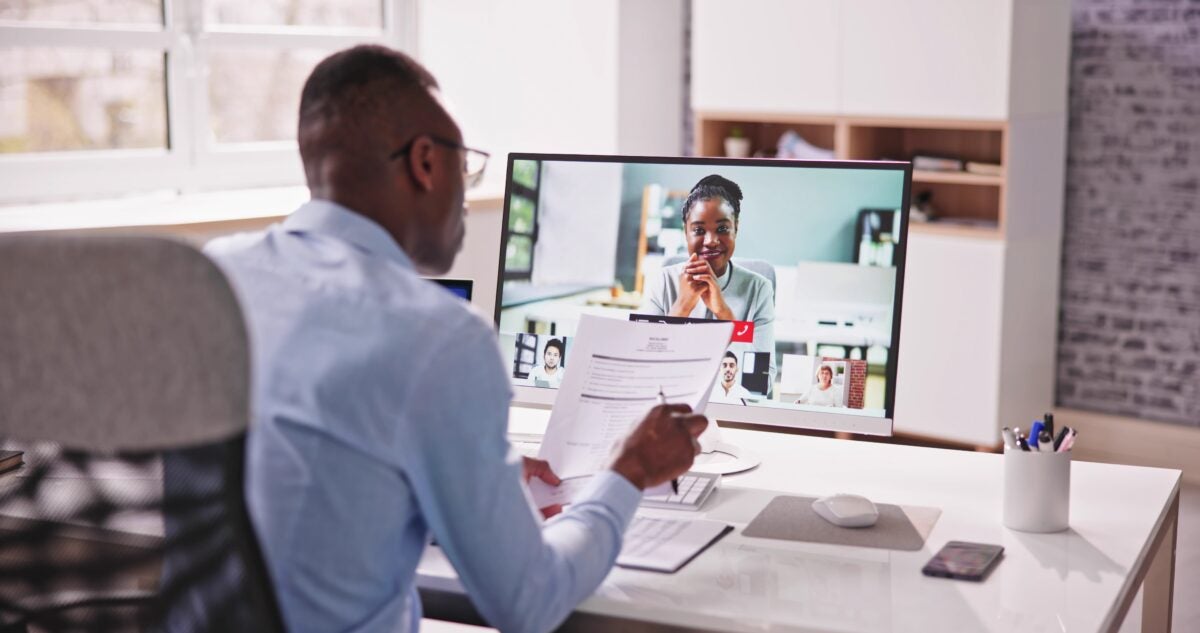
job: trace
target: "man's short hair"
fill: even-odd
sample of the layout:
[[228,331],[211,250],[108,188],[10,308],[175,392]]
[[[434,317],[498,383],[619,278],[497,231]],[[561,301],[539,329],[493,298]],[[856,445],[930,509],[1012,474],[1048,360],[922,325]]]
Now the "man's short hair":
[[733,359],[735,363],[735,365],[738,361],[737,355],[730,351],[727,350],[724,355],[724,357]]
[[424,67],[404,53],[380,45],[359,45],[333,54],[321,61],[308,77],[302,91],[299,111],[301,123],[314,116],[335,116],[345,113],[360,114],[360,110],[370,110],[385,104],[388,98],[409,91],[425,91],[438,88],[437,81]]
[[552,347],[557,348],[557,349],[561,358],[564,355],[565,349],[564,345],[562,341],[556,338],[553,338],[548,340],[543,351],[543,356],[545,353],[545,351]]

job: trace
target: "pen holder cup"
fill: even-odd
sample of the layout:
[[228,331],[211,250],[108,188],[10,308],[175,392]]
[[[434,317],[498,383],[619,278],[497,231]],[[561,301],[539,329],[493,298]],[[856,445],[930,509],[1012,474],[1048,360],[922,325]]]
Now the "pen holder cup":
[[1004,462],[1003,523],[1006,528],[1025,532],[1048,533],[1066,530],[1069,524],[1070,468],[1070,451],[1045,453],[1033,451],[1007,450],[1003,456]]

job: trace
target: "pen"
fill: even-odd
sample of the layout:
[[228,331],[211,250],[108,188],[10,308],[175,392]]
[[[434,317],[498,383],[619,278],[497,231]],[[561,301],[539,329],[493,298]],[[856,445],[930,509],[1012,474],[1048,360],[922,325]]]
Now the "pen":
[[1018,448],[1016,441],[1016,437],[1013,431],[1008,427],[1004,427],[1002,431],[1002,437],[1006,447],[1006,449],[1014,449]]
[[1048,412],[1043,415],[1044,424],[1044,428],[1049,432],[1052,437],[1056,436],[1054,425],[1053,417],[1054,417],[1052,413]]
[[1018,434],[1017,441],[1019,448],[1023,451],[1029,452],[1031,450],[1029,445],[1024,437],[1019,435]]
[[1043,429],[1040,434],[1038,439],[1039,451],[1044,452],[1054,452],[1053,438],[1049,432],[1045,429]]
[[1069,427],[1062,426],[1059,431],[1054,441],[1054,450],[1058,451],[1066,437],[1068,435]]
[[1035,420],[1031,425],[1027,439],[1029,446],[1033,449],[1038,449],[1038,446],[1040,435],[1044,425],[1040,420]]
[[[663,405],[667,404],[665,394],[660,383],[657,396],[658,400],[658,404]],[[672,478],[671,483],[673,494],[678,495],[678,482],[677,478]]]
[[1077,431],[1075,429],[1071,429],[1069,433],[1063,442],[1059,449],[1059,452],[1069,452],[1072,448],[1077,435]]

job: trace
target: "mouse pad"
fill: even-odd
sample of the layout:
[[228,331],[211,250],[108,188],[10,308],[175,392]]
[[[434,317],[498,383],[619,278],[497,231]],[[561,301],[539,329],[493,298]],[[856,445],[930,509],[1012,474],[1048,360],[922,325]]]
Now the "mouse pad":
[[811,507],[814,497],[776,496],[747,526],[741,534],[751,537],[909,551],[920,551],[941,513],[941,509],[918,506],[900,506],[889,504],[875,504],[880,516],[875,525],[863,528],[846,528],[835,526],[818,515]]

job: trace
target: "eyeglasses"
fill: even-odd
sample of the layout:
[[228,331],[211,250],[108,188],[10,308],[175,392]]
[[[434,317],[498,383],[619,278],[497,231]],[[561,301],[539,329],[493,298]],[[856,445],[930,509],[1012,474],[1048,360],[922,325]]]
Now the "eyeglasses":
[[[454,141],[433,135],[427,135],[430,140],[436,144],[460,150],[465,153],[464,170],[464,183],[467,188],[473,188],[481,182],[490,153],[468,147]],[[393,160],[410,152],[418,136],[407,143],[401,148],[389,155],[388,160]]]

